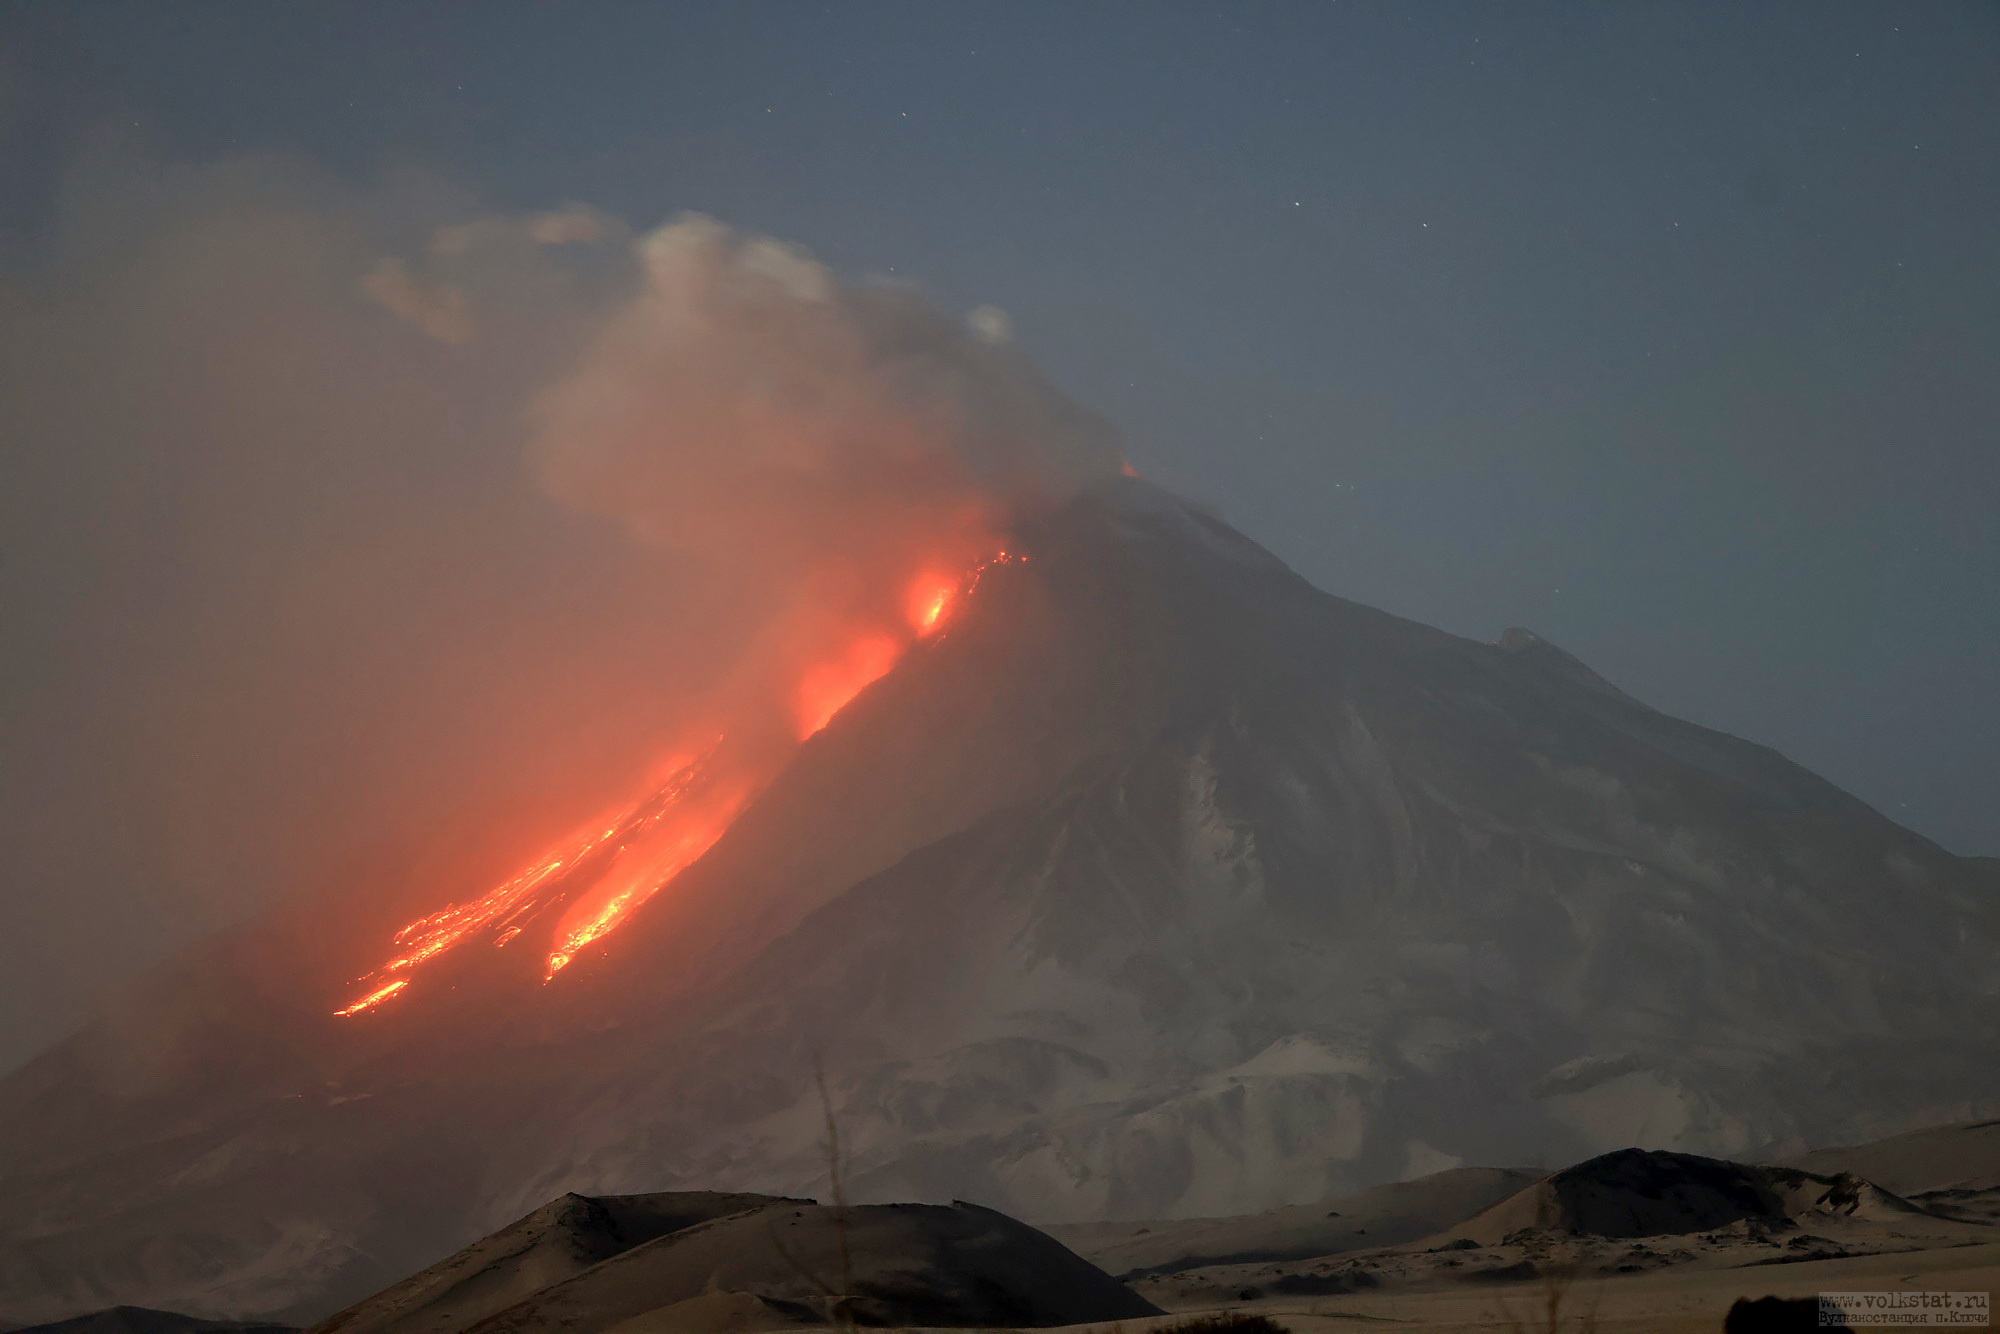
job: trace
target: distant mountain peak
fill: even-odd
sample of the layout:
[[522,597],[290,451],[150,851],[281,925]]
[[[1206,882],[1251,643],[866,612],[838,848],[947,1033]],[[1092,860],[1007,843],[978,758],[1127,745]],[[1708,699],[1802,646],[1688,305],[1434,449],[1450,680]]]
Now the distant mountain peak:
[[1513,627],[1502,631],[1495,644],[1502,651],[1562,676],[1578,685],[1610,694],[1622,699],[1631,698],[1576,657],[1527,628]]
[[357,1025],[330,1017],[326,973],[285,963],[346,925],[238,933],[157,986],[141,1027],[102,1025],[0,1082],[0,1310],[37,1317],[130,1300],[223,1314],[320,1315],[560,1195],[702,1190],[813,1196],[826,1172],[814,1062],[825,1068],[855,1200],[965,1199],[1041,1222],[1246,1214],[1472,1163],[1557,1163],[1628,1145],[1728,1157],[1994,1111],[2000,968],[1991,866],[1953,857],[1768,749],[1657,713],[1526,630],[1482,645],[1319,591],[1223,521],[1149,483],[1126,478],[1022,526],[1023,559],[994,569],[945,632],[924,641],[809,739],[711,846],[597,954],[546,983],[502,987],[474,971]]

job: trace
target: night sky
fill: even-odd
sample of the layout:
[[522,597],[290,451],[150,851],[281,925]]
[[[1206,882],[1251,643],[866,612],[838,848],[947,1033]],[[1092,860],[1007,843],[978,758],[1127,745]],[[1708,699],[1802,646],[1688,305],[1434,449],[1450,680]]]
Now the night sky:
[[[1479,639],[1530,626],[1650,705],[1773,746],[1955,852],[2000,855],[2000,6],[1984,3],[1174,3],[171,3],[17,3],[0,8],[0,275],[30,285],[57,261],[81,163],[279,156],[360,188],[421,176],[489,209],[532,211],[580,201],[647,228],[689,209],[800,244],[844,274],[909,281],[951,310],[997,304],[1053,380],[1121,425],[1141,471],[1205,502],[1326,590]],[[9,621],[0,739],[56,734],[91,708],[82,620],[141,616],[137,603],[97,601],[81,556],[93,511],[84,499],[61,525],[8,526],[0,590]],[[78,981],[80,923],[130,905],[44,847],[0,885],[0,957],[19,979],[1,993],[0,1066],[73,1019],[95,988],[182,942],[195,927],[145,925]],[[20,743],[2,759],[14,841],[91,824],[92,784],[79,779],[46,804],[48,747]],[[69,442],[1,418],[9,461],[62,455]],[[141,435],[92,456],[112,471],[152,448]],[[146,877],[136,860],[117,871],[134,896]]]

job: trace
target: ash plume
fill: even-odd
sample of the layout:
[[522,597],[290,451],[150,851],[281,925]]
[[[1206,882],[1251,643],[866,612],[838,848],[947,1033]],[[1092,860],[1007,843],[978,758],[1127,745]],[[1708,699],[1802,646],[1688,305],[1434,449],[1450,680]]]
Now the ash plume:
[[1086,478],[1114,473],[1122,463],[1115,429],[1050,386],[1004,336],[988,308],[969,321],[949,317],[906,289],[845,284],[802,250],[774,239],[739,233],[708,217],[688,214],[636,241],[634,290],[606,316],[570,370],[535,396],[529,466],[550,495],[573,508],[616,518],[638,540],[694,558],[708,580],[762,611],[765,660],[746,666],[791,674],[855,619],[889,611],[911,571],[928,562],[963,571],[990,555],[1012,517],[1060,499]]
[[900,592],[876,577],[932,548],[970,555],[1012,516],[1118,464],[1114,432],[1043,381],[989,313],[972,328],[903,290],[846,283],[796,249],[690,216],[644,236],[588,207],[499,215],[457,186],[408,171],[362,186],[284,156],[179,164],[106,140],[74,164],[45,237],[0,272],[0,408],[15,456],[1,506],[0,603],[16,633],[0,696],[8,880],[0,896],[2,1067],[74,1023],[107,987],[207,931],[275,902],[337,895],[427,906],[501,873],[657,762],[659,743],[747,689],[771,715],[786,709],[772,694],[854,616],[886,617]]
[[889,518],[975,502],[1034,503],[1093,474],[1116,472],[1120,462],[1115,430],[1047,384],[1005,338],[988,307],[974,325],[946,316],[906,290],[846,285],[802,251],[770,238],[741,235],[709,218],[691,214],[638,241],[639,290],[608,319],[576,370],[540,396],[531,458],[545,486],[566,503],[619,517],[645,540],[720,551],[818,549],[843,542],[857,520]]

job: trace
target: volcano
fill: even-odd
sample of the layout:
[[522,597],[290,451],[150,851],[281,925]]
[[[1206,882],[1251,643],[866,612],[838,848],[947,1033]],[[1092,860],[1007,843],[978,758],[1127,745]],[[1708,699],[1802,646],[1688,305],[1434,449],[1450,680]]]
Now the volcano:
[[298,1321],[322,1317],[560,1196],[697,1190],[824,1195],[822,1069],[854,1202],[961,1199],[1037,1222],[1251,1213],[1464,1165],[1558,1164],[1629,1146],[1750,1159],[1985,1113],[2000,1101],[2000,865],[1953,856],[1766,748],[1659,714],[1530,632],[1480,644],[1325,594],[1208,513],[1136,478],[1100,485],[1008,537],[1024,558],[991,567],[943,625],[831,715],[612,936],[580,940],[564,967],[495,939],[441,953],[414,984],[358,1010],[355,979],[381,964],[380,930],[336,904],[219,936],[0,1085],[0,1313],[39,1320],[119,1303]]

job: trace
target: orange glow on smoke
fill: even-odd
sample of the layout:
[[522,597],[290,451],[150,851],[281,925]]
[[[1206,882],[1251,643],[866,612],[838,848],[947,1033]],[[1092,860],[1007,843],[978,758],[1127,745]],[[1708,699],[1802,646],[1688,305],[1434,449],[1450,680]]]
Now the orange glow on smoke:
[[920,637],[928,635],[939,627],[953,599],[964,582],[964,576],[946,575],[926,571],[912,583],[905,601],[905,613],[911,627]]
[[[406,990],[416,968],[473,939],[502,949],[527,932],[548,931],[545,984],[613,932],[719,841],[742,811],[790,758],[789,744],[733,745],[727,736],[715,738],[703,754],[685,751],[654,770],[657,775],[638,799],[608,811],[481,896],[446,906],[399,929],[393,937],[396,953],[358,981],[363,994],[332,1013],[343,1018],[370,1010]],[[798,674],[790,698],[768,699],[763,707],[790,711],[793,736],[802,741],[818,732],[865,688],[891,671],[914,641],[940,632],[993,566],[1026,559],[1003,549],[954,575],[950,565],[927,564],[904,586],[903,623],[848,623],[844,648],[821,657]],[[745,714],[746,736],[761,736],[755,714]]]
[[820,731],[844,706],[869,685],[889,672],[899,658],[905,645],[886,633],[871,633],[853,642],[841,656],[809,669],[796,691],[795,710],[798,723],[798,737],[802,740]]

